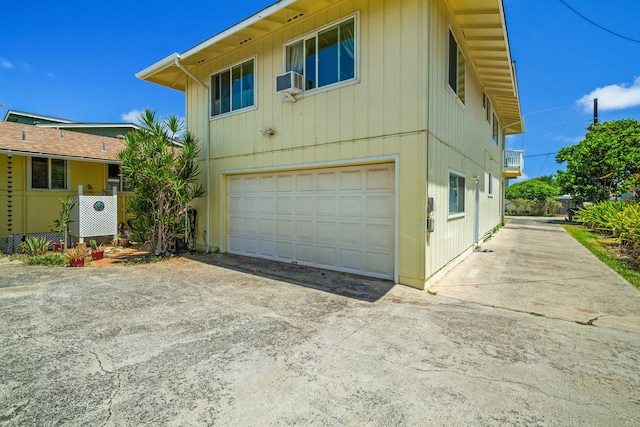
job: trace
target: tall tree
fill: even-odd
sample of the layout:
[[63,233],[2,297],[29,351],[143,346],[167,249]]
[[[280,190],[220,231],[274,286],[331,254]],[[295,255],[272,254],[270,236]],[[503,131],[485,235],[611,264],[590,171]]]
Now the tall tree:
[[122,173],[127,183],[133,188],[134,194],[129,201],[128,208],[134,217],[131,223],[134,240],[150,243],[150,254],[157,256],[166,256],[172,252],[176,236],[184,234],[187,207],[192,200],[205,194],[205,188],[198,182],[198,169],[196,161],[198,155],[197,140],[191,133],[183,131],[183,122],[174,115],[161,123],[153,111],[147,110],[139,117],[143,126],[127,134],[126,139],[126,148],[117,155],[122,164]]
[[596,202],[608,199],[612,196],[617,196],[625,191],[625,183],[632,175],[640,170],[640,122],[631,119],[592,124],[589,128],[584,140],[575,145],[562,148],[555,157],[558,163],[566,162],[566,171],[559,171],[557,175],[558,183],[564,193],[569,193],[579,202],[585,201]]

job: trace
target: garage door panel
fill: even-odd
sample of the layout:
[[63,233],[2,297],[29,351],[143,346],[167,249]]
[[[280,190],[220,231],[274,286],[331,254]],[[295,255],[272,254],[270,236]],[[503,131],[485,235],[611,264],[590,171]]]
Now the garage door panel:
[[259,190],[261,193],[268,192],[275,192],[276,188],[276,177],[274,176],[262,176],[260,177],[259,178]]
[[321,216],[336,217],[338,210],[338,200],[337,196],[318,196],[316,199],[316,215]]
[[394,182],[393,171],[389,168],[373,168],[367,171],[367,190],[394,190]]
[[393,278],[395,263],[395,174],[393,164],[380,164],[338,168],[254,174],[228,177],[227,248],[229,252],[283,261],[289,261],[336,270],[385,278]]
[[317,174],[317,187],[318,191],[337,191],[337,181],[336,172],[321,172]]
[[315,260],[314,254],[315,250],[314,246],[312,245],[296,244],[296,252],[297,256],[296,257],[297,261],[309,264],[313,264]]
[[362,225],[359,223],[340,223],[340,242],[347,244],[362,246]]
[[362,196],[340,196],[340,206],[339,215],[342,217],[361,217],[363,212],[362,200]]
[[296,197],[295,202],[295,214],[298,215],[312,216],[314,212],[314,198],[310,196],[299,196],[301,197]]
[[277,175],[277,192],[290,192],[294,191],[295,187],[294,188],[295,182],[295,176],[288,174],[290,175]]
[[359,170],[354,170],[350,171],[345,171],[341,172],[340,177],[340,190],[345,191],[352,190],[356,190],[360,191],[362,188],[362,172]]
[[276,254],[275,247],[275,241],[271,240],[266,240],[262,239],[261,241],[260,239],[260,255],[264,257],[273,258],[274,258]]
[[339,252],[340,258],[339,262],[343,268],[349,270],[353,272],[361,271],[363,270],[362,259],[362,251],[359,250],[347,249],[342,248]]
[[366,224],[365,227],[366,245],[369,247],[378,247],[387,249],[391,249],[393,244],[393,238],[394,230],[391,225],[385,224]]
[[276,244],[276,248],[277,252],[276,253],[277,257],[283,260],[295,260],[294,253],[294,247],[292,242],[288,242],[278,241]]
[[314,187],[314,183],[313,176],[311,173],[301,174],[296,176],[296,191],[301,192],[309,192],[313,191]]
[[386,218],[393,217],[394,213],[394,206],[395,200],[389,195],[374,195],[366,197],[366,209],[362,210],[366,213],[366,217],[371,218]]
[[310,241],[315,241],[314,225],[313,221],[309,220],[296,220],[295,225],[296,229],[295,236],[297,240]]
[[327,222],[320,221],[316,222],[316,236],[318,241],[323,242],[336,242],[336,238],[337,234],[336,232],[338,224],[334,222]]

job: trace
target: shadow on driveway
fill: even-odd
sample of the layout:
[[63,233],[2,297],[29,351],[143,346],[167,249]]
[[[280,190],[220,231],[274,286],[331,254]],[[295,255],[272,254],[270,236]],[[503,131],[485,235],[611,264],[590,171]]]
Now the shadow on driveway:
[[186,257],[190,260],[233,270],[261,277],[278,280],[301,286],[367,302],[375,302],[388,293],[395,284],[391,281],[326,270],[300,265],[235,255],[214,253],[205,255],[191,255]]

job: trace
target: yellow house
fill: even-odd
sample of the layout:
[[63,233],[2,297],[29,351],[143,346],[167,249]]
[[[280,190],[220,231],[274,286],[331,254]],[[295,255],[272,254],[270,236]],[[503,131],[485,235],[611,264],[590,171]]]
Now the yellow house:
[[511,59],[502,0],[281,0],[181,54],[175,53],[138,73],[136,77],[186,93],[187,127],[201,139],[203,178],[209,191],[206,198],[196,202],[198,247],[388,279],[423,289],[465,256],[503,220],[502,206],[504,178],[522,175],[522,152],[505,151],[505,135],[523,132],[514,64]]
[[[53,217],[57,217],[60,210],[59,197],[78,196],[78,186],[82,186],[84,195],[97,195],[110,193],[114,186],[119,191],[123,190],[116,153],[125,147],[123,139],[95,135],[48,127],[41,127],[23,123],[0,121],[0,249],[8,253],[18,251],[20,241],[26,235],[42,235],[53,241],[60,235],[51,232]],[[118,192],[118,221],[125,221],[125,194]]]

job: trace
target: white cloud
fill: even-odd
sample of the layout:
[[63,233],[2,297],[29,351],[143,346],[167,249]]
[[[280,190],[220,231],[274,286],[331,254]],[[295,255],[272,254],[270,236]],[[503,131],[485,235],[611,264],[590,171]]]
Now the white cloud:
[[55,74],[51,72],[49,72],[45,73],[46,76],[50,78],[55,78],[56,76]]
[[582,105],[585,112],[589,112],[593,111],[592,99],[598,98],[598,108],[600,111],[617,110],[640,106],[640,77],[636,77],[632,85],[622,84],[614,84],[598,88],[578,100],[577,103]]
[[139,124],[140,122],[139,118],[143,112],[142,110],[137,110],[133,109],[127,113],[122,114],[121,117],[124,122],[131,123]]
[[0,57],[0,68],[9,69],[15,68],[13,67],[15,66],[11,62],[4,58]]

